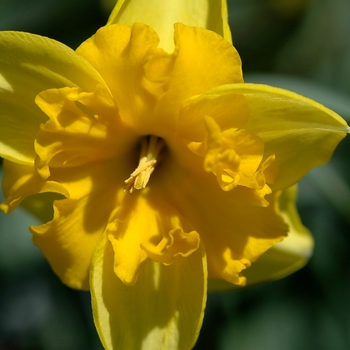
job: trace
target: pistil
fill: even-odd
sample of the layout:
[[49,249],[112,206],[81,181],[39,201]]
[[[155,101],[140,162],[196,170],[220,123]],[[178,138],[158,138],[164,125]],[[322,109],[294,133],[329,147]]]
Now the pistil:
[[159,156],[161,151],[165,144],[163,140],[155,136],[151,135],[151,136],[143,138],[141,142],[141,147],[140,158],[139,163],[136,169],[131,173],[129,179],[125,180],[126,186],[123,192],[129,191],[131,194],[135,189],[139,190],[145,188],[154,170],[156,165],[159,160]]

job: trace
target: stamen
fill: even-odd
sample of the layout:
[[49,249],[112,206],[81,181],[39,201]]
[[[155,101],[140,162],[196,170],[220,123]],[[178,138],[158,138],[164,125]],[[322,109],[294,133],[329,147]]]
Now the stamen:
[[125,180],[126,186],[123,192],[129,191],[131,194],[135,188],[138,190],[145,188],[155,168],[156,163],[159,161],[159,155],[161,151],[165,144],[163,140],[157,137],[152,135],[153,136],[143,138],[141,143],[141,147],[140,158],[139,163],[136,169],[131,173],[129,179]]

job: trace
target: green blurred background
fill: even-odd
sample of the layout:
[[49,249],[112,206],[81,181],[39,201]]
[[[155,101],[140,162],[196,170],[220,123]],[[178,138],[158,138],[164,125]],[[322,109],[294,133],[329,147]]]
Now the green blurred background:
[[[345,350],[350,349],[350,176],[350,137],[340,144],[330,163],[311,172],[300,184],[298,205],[304,223],[314,234],[316,242],[315,253],[308,266],[291,276],[279,281],[237,292],[210,295],[203,327],[195,349],[231,350]],[[350,123],[350,0],[230,0],[229,4],[231,25],[234,43],[241,55],[246,82],[264,83],[289,89],[310,97],[335,110]],[[9,217],[0,212],[0,350],[102,350],[92,322],[89,294],[72,290],[64,286],[52,272],[36,247],[31,244],[31,236],[26,227],[37,222],[20,209]],[[108,1],[86,0],[0,0],[0,30],[17,30],[40,34],[56,39],[74,48],[105,24],[108,17]]]

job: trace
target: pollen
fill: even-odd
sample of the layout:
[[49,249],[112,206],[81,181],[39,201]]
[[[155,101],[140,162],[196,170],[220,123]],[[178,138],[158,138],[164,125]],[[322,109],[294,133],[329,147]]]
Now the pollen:
[[141,142],[141,149],[139,163],[136,169],[131,173],[129,178],[125,180],[126,186],[123,192],[129,191],[131,194],[135,189],[139,190],[144,189],[149,181],[150,177],[154,170],[156,165],[159,161],[159,156],[165,144],[163,140],[155,136],[151,135],[143,138]]

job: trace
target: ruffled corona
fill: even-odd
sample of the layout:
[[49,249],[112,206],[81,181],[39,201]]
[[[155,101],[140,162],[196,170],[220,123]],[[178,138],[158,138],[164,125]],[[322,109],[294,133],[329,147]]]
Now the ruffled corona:
[[271,183],[273,178],[277,176],[276,167],[266,175],[267,171],[271,170],[271,166],[275,159],[275,155],[270,155],[263,162],[264,154],[264,142],[258,137],[249,131],[242,129],[228,129],[222,132],[219,126],[212,117],[208,116],[204,118],[208,130],[204,142],[193,142],[188,145],[189,149],[194,153],[204,158],[204,169],[215,174],[219,185],[224,191],[232,191],[237,185],[246,187],[254,191],[256,195],[260,198],[262,206],[267,206],[268,202],[264,199],[266,194],[273,192],[267,184],[267,179]]
[[[244,277],[244,269],[257,267],[258,281],[272,278],[269,264],[266,269],[256,260],[289,234],[305,234],[308,249],[312,248],[312,238],[296,224],[293,232],[292,206],[285,205],[281,214],[281,194],[315,166],[326,162],[348,129],[345,122],[336,114],[315,102],[284,90],[243,83],[240,58],[233,46],[216,33],[201,28],[175,24],[174,51],[169,53],[160,48],[158,35],[147,25],[138,23],[131,25],[112,24],[104,27],[74,51],[55,41],[24,33],[0,33],[1,66],[6,80],[0,92],[4,122],[0,131],[0,155],[5,158],[5,175],[3,185],[6,200],[0,208],[9,213],[28,196],[33,196],[26,206],[34,212],[34,202],[44,208],[53,207],[53,218],[43,225],[31,228],[33,238],[63,282],[72,287],[91,290],[95,322],[104,347],[110,350],[122,344],[124,349],[191,349],[198,335],[204,313],[208,278],[239,286],[251,283]],[[289,272],[302,265],[308,258],[297,254],[289,260]],[[53,203],[51,197],[40,197],[45,191],[59,194]]]

